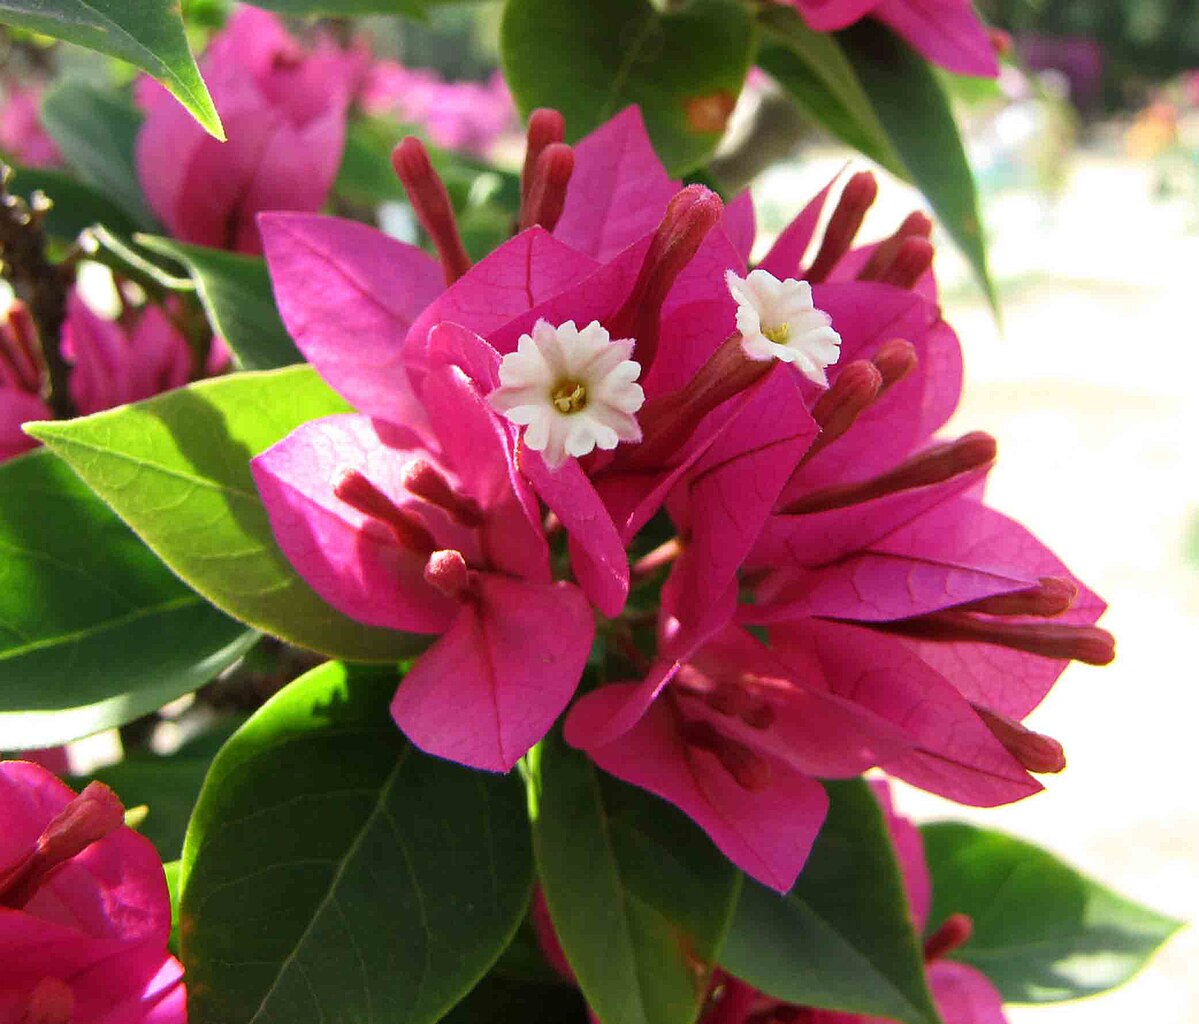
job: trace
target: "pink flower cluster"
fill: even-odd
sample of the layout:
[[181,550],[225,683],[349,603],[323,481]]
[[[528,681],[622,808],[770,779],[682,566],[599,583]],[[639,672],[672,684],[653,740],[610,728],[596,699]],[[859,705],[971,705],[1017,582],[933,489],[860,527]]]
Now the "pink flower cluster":
[[498,140],[519,127],[514,101],[501,75],[497,71],[486,83],[446,81],[433,70],[408,68],[395,61],[378,61],[372,65],[366,77],[359,98],[364,109],[370,114],[394,114],[407,124],[422,126],[431,142],[442,148],[484,156]]
[[[973,921],[966,915],[952,914],[925,940],[924,953],[927,980],[942,1019],[953,1024],[1007,1024],[1002,997],[989,980],[975,968],[945,958],[966,943],[973,933]],[[701,1024],[895,1024],[886,1020],[792,1005],[766,995],[734,976],[717,969],[709,989],[707,1003],[699,1018]],[[888,785],[877,781],[872,787],[881,806],[900,867],[916,933],[925,933],[932,901],[932,886],[920,833],[912,823],[895,811]],[[531,914],[541,951],[552,968],[573,985],[575,976],[555,932],[544,897],[537,892]]]
[[262,250],[254,219],[263,210],[317,210],[323,205],[341,162],[349,108],[369,60],[361,50],[344,50],[324,37],[310,53],[289,35],[278,17],[253,7],[238,7],[224,30],[214,38],[202,61],[202,71],[229,138],[224,144],[211,137],[171,95],[151,78],[139,80],[137,99],[146,116],[137,141],[136,158],[141,187],[153,211],[179,240],[217,248],[254,253]]
[[[63,354],[72,365],[69,388],[73,405],[80,414],[88,414],[143,399],[184,384],[191,378],[191,352],[186,341],[160,308],[149,306],[137,316],[131,328],[98,317],[74,291],[69,298],[61,345]],[[16,301],[0,322],[0,461],[33,448],[37,443],[21,431],[22,423],[52,418],[42,397],[43,367],[38,333],[27,306]],[[206,374],[222,373],[228,362],[228,350],[218,342],[213,348]]]
[[930,61],[960,74],[995,77],[998,72],[994,41],[975,11],[971,0],[778,0],[796,8],[809,26],[817,31],[828,32],[844,29],[866,17],[873,17],[886,24]]
[[115,794],[101,783],[92,783],[78,796],[45,769],[27,762],[0,762],[0,936],[0,1022],[19,1024],[184,1024],[187,1016],[181,965],[166,951],[171,925],[171,909],[162,865],[151,843],[124,825],[124,810]]
[[42,125],[40,115],[41,90],[37,87],[6,87],[4,91],[4,101],[0,111],[0,148],[19,164],[29,167],[57,167],[61,162],[61,155],[56,144]]
[[853,245],[877,187],[868,173],[848,181],[818,242],[815,233],[832,186],[805,208],[753,271],[747,265],[755,234],[752,203],[673,183],[653,152],[638,110],[630,108],[573,148],[564,145],[561,116],[540,110],[530,120],[519,234],[476,265],[465,255],[445,190],[416,139],[398,146],[393,161],[440,259],[355,223],[283,212],[259,219],[281,314],[302,351],[325,379],[360,411],[307,423],[252,463],[281,549],[317,592],[340,611],[368,624],[436,636],[399,687],[392,709],[398,725],[425,751],[485,770],[508,771],[566,710],[592,653],[641,677],[594,688],[569,708],[565,737],[607,771],[677,804],[743,869],[779,891],[792,886],[827,812],[821,779],[853,777],[873,767],[963,803],[989,807],[1038,792],[1033,774],[1063,768],[1061,745],[1020,725],[1072,659],[1103,665],[1114,656],[1112,637],[1093,626],[1105,606],[1021,526],[986,507],[980,496],[997,451],[987,435],[938,439],[961,394],[961,351],[936,302],[929,219],[915,213],[881,244]]

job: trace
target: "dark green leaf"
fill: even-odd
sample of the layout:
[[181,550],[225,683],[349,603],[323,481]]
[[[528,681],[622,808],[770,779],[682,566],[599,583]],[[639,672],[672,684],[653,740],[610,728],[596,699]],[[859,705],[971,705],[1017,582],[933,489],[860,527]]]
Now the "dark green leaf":
[[127,61],[146,71],[165,85],[209,132],[222,140],[224,136],[218,115],[189,50],[178,3],[171,0],[0,0],[0,21],[59,38]]
[[928,198],[942,223],[969,261],[993,306],[996,302],[989,271],[975,183],[947,97],[932,67],[883,25],[869,18],[837,35],[893,146],[912,180]]
[[502,29],[502,54],[506,77],[523,114],[542,106],[557,108],[565,115],[569,139],[578,139],[630,104],[639,104],[656,147],[672,173],[684,173],[708,159],[722,137],[725,121],[740,92],[755,49],[755,25],[743,5],[735,0],[694,0],[675,13],[663,14],[645,0],[507,0]]
[[231,253],[150,236],[137,236],[138,243],[153,252],[175,258],[187,266],[197,287],[198,294],[214,330],[227,341],[243,368],[250,370],[274,369],[304,361],[279,317],[265,261],[260,257]]
[[518,777],[487,775],[423,755],[406,743],[387,712],[396,676],[329,663],[304,676],[271,700],[225,746],[213,764],[187,834],[183,862],[182,932],[191,1024],[318,1024],[331,1021],[373,1021],[377,1024],[432,1024],[480,980],[511,938],[526,909],[532,876],[525,795]]
[[110,92],[80,81],[68,79],[55,86],[45,97],[42,104],[42,121],[70,166],[87,182],[116,204],[140,227],[151,228],[156,222],[147,207],[140,187],[134,157],[135,140],[141,123],[141,115],[135,108]]
[[907,174],[858,79],[857,74],[834,35],[809,29],[795,10],[775,6],[761,12],[759,22],[765,31],[765,40],[756,62],[785,88],[805,111],[842,140],[901,177]]
[[762,12],[758,19],[765,32],[765,40],[758,56],[758,65],[771,75],[807,113],[841,140],[901,177],[909,174],[894,151],[868,97],[835,35],[809,29],[797,12],[784,7],[774,6]]
[[176,573],[219,608],[260,630],[329,655],[363,661],[389,661],[411,656],[424,642],[407,634],[364,626],[334,611],[301,579],[276,544],[250,472],[249,460],[307,420],[347,411],[348,407],[306,365],[279,370],[240,374],[203,381],[136,404],[75,420],[42,423],[28,429],[66,461]]
[[42,190],[54,203],[44,222],[48,235],[64,241],[74,241],[83,230],[95,224],[105,224],[115,231],[127,233],[135,230],[135,225],[129,216],[97,189],[78,181],[66,173],[51,169],[18,167],[9,188],[10,192],[28,197],[34,190]]
[[882,813],[865,781],[827,782],[831,805],[826,823],[795,888],[786,897],[746,880],[721,960],[722,966],[770,995],[794,1004],[858,1013],[913,1024],[939,1021],[926,981],[921,945],[914,929],[898,865]]
[[1006,835],[956,823],[939,823],[922,828],[933,885],[934,903],[929,925],[936,928],[951,913],[968,913],[975,923],[972,940],[951,956],[978,967],[996,986],[1007,1001],[1035,1003],[1058,1002],[1107,991],[1129,980],[1182,924],[1125,899],[1084,876],[1048,852]]
[[713,964],[727,931],[737,891],[737,873],[701,831],[676,809],[634,788],[600,775],[586,756],[570,749],[557,735],[544,743],[540,759],[535,845],[540,877],[557,933],[589,1003],[604,1024],[687,1024],[696,1017],[708,980],[693,969],[694,957]]
[[36,452],[0,465],[0,716],[0,749],[25,749],[54,745],[131,721],[206,683],[245,651],[255,637],[242,626],[224,616],[177,579],[66,466],[47,452]]

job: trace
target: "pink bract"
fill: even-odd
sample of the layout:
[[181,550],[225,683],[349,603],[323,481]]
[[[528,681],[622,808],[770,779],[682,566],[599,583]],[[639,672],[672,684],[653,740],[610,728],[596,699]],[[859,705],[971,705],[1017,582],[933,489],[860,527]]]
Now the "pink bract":
[[187,1015],[181,965],[166,951],[171,924],[170,902],[161,862],[149,841],[121,824],[122,808],[113,793],[95,783],[79,797],[46,770],[29,762],[0,762],[0,816],[6,825],[0,838],[0,1020],[69,1020],[76,1024],[184,1024]]
[[185,242],[250,253],[262,251],[254,216],[265,210],[317,210],[323,205],[341,161],[349,106],[364,69],[364,54],[342,50],[324,39],[309,53],[286,33],[278,17],[252,7],[240,7],[211,45],[202,62],[203,72],[229,139],[224,144],[209,136],[165,90],[148,78],[139,83],[138,99],[147,115],[137,141],[137,165],[142,187],[150,206],[175,237]]
[[40,114],[41,91],[38,87],[20,88],[6,87],[3,105],[0,109],[0,148],[18,163],[30,167],[58,167],[63,160],[56,144],[42,125]]
[[[408,673],[391,706],[394,718],[410,739],[428,752],[479,768],[506,772],[539,740],[570,701],[590,649],[595,622],[578,587],[551,581],[547,547],[531,494],[516,472],[514,438],[484,402],[477,383],[458,366],[446,362],[426,372],[414,394],[422,409],[421,433],[399,422],[348,414],[310,422],[252,461],[252,468],[279,543],[293,564],[325,600],[352,617],[377,626],[441,635]],[[493,373],[497,356],[478,335],[447,325],[444,346]]]
[[[89,414],[144,399],[185,384],[192,375],[192,353],[186,341],[161,309],[150,305],[133,317],[132,326],[104,319],[91,310],[74,291],[68,298],[67,317],[62,329],[61,350],[71,366],[68,390],[78,413]],[[50,412],[40,396],[42,381],[41,357],[33,324],[25,305],[17,303],[0,324],[0,460],[34,448],[35,442],[20,430],[23,423],[51,418]],[[229,355],[220,339],[214,339],[205,375],[222,373],[228,366]]]
[[886,24],[929,60],[959,74],[994,77],[999,73],[994,48],[985,26],[979,19],[970,0],[780,0],[794,5],[811,28],[825,32],[843,29],[865,17],[874,17]]
[[[504,771],[547,730],[569,700],[587,655],[594,614],[615,622],[616,638],[640,629],[649,658],[628,643],[629,675],[584,696],[567,715],[566,737],[607,771],[679,805],[746,872],[781,891],[793,884],[824,818],[823,778],[850,778],[874,766],[950,799],[987,807],[1039,791],[1031,772],[1060,770],[1060,746],[1019,726],[1069,661],[1110,658],[1110,637],[1092,627],[1103,606],[1027,533],[980,502],[996,446],[985,434],[939,440],[962,389],[958,339],[939,315],[928,217],[913,213],[890,238],[866,247],[853,242],[878,187],[869,174],[851,177],[817,246],[816,229],[832,185],[808,205],[767,256],[763,270],[812,284],[812,300],[839,332],[840,355],[823,387],[788,362],[755,360],[742,346],[726,275],[746,275],[755,217],[748,196],[728,205],[698,185],[676,191],[632,109],[567,151],[559,116],[542,110],[531,119],[519,233],[475,264],[465,255],[444,188],[418,142],[403,141],[393,160],[441,262],[360,226],[303,214],[272,214],[261,221],[279,308],[302,351],[360,413],[306,425],[255,461],[255,473],[283,551],[326,601],[364,623],[439,636],[398,690],[392,713],[418,746],[464,763]],[[501,362],[539,335],[549,347],[565,323],[598,324],[638,362],[639,441],[551,462],[489,400],[501,383]],[[632,584],[666,567],[656,631],[622,618]],[[627,552],[647,550],[640,531],[664,508],[677,534],[633,573]],[[435,468],[440,499],[412,484],[415,462]]]

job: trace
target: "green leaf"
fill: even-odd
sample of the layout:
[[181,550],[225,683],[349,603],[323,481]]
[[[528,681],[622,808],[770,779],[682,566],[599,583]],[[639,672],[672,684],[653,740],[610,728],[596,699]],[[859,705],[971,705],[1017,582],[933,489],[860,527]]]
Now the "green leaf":
[[146,205],[139,183],[134,157],[135,142],[142,118],[135,108],[110,92],[80,81],[67,78],[47,93],[42,104],[42,119],[45,127],[60,149],[66,162],[87,182],[118,206],[139,226],[145,228],[154,226],[155,220]]
[[0,21],[65,40],[127,61],[151,74],[175,95],[209,133],[222,140],[224,135],[219,117],[188,47],[178,2],[170,0],[0,0]]
[[192,1024],[311,1024],[373,1020],[381,1024],[433,1024],[476,984],[507,945],[526,910],[532,877],[525,795],[518,777],[475,772],[423,755],[406,742],[387,712],[396,675],[328,663],[303,676],[270,701],[225,746],[213,764],[188,831],[183,860],[182,936]]
[[70,780],[73,787],[79,790],[91,780],[101,781],[114,790],[127,808],[145,805],[149,813],[137,830],[152,841],[165,862],[176,860],[181,856],[186,828],[207,773],[220,744],[213,740],[226,740],[240,721],[234,717],[230,722],[207,732],[168,757],[138,752],[115,764],[99,769],[86,778]]
[[64,172],[53,169],[18,167],[9,188],[10,192],[28,197],[34,190],[42,190],[54,203],[43,223],[49,235],[63,241],[74,241],[82,231],[96,224],[104,224],[115,231],[125,233],[135,230],[134,221],[101,191],[79,181]]
[[1051,1003],[1102,993],[1122,984],[1138,972],[1162,944],[1181,927],[1180,923],[1124,898],[1077,872],[1053,855],[1026,842],[1002,834],[956,823],[939,823],[922,828],[935,897],[929,925],[936,927],[951,913],[967,913],[974,921],[972,940],[950,956],[979,968],[996,986],[1008,1002]]
[[143,235],[137,237],[138,243],[153,252],[179,260],[188,268],[213,329],[225,339],[243,367],[250,370],[274,369],[305,361],[279,318],[265,261],[261,257],[238,254],[176,242],[169,239]]
[[66,466],[47,452],[34,452],[0,466],[0,749],[25,749],[55,745],[129,722],[204,684],[241,655],[254,640],[254,635],[216,610],[176,578]]
[[914,929],[899,868],[880,807],[864,781],[826,782],[830,798],[829,816],[795,888],[784,897],[746,879],[721,962],[727,970],[774,997],[795,1004],[850,1012],[914,1024],[940,1021],[926,983],[921,945]]
[[764,43],[756,62],[788,91],[800,107],[843,141],[902,178],[909,174],[895,151],[853,67],[835,36],[808,28],[796,11],[775,5],[759,14],[759,23],[765,31]]
[[557,108],[565,115],[569,140],[578,139],[629,105],[639,103],[655,146],[672,173],[680,174],[699,166],[711,155],[723,134],[725,114],[730,113],[744,82],[756,45],[755,23],[738,0],[694,0],[677,12],[663,14],[645,0],[507,0],[500,39],[505,75],[523,114],[542,106]]
[[947,96],[932,67],[882,24],[870,18],[836,34],[911,180],[924,192],[947,231],[971,264],[993,307],[997,300],[988,269],[986,246],[980,216],[977,190]]
[[179,920],[180,884],[181,862],[177,860],[165,862],[163,866],[171,905],[172,919],[172,926],[167,948],[178,958],[180,951]]
[[569,749],[557,735],[544,742],[540,758],[538,806],[534,835],[539,874],[556,931],[587,1000],[604,1024],[686,1024],[696,1018],[709,979],[692,969],[695,958],[714,964],[728,928],[737,891],[738,874],[696,825],[672,807],[636,789],[599,774],[585,754]]
[[334,611],[301,579],[276,544],[250,472],[249,460],[306,421],[349,409],[307,365],[279,370],[238,374],[197,383],[139,403],[78,419],[37,424],[26,428],[60,455],[178,575],[222,610],[264,632],[332,656],[361,661],[392,661],[412,656],[424,641],[396,631],[367,627]]

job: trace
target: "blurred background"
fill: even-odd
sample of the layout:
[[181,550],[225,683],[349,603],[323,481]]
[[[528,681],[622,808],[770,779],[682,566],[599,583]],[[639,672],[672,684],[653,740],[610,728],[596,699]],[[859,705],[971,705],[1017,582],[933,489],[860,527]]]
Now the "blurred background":
[[[1199,343],[1199,0],[992,0],[979,4],[993,23],[1011,34],[1011,62],[997,83],[947,79],[959,108],[983,199],[1002,320],[996,319],[958,255],[946,243],[937,258],[946,317],[962,336],[967,368],[966,394],[954,428],[988,430],[999,439],[1001,457],[990,488],[992,503],[1031,527],[1112,605],[1105,624],[1119,639],[1119,658],[1109,669],[1071,668],[1029,725],[1064,742],[1071,766],[1042,795],[1010,808],[972,813],[906,789],[901,806],[922,819],[962,815],[1049,847],[1085,872],[1139,901],[1192,922],[1199,919],[1199,806],[1188,780],[1198,679],[1191,645],[1199,639]],[[515,110],[497,73],[495,5],[441,7],[427,26],[391,19],[362,19],[378,54],[394,58],[366,103],[370,112],[392,119],[384,143],[394,139],[396,118],[465,158],[468,243],[489,248],[489,230],[507,231],[506,213],[493,223],[492,201],[512,180],[471,167],[475,157],[513,168],[522,151]],[[807,124],[764,74],[753,76],[714,170],[724,187],[752,185],[764,243],[850,160],[866,163]],[[1141,976],[1113,995],[1075,1005],[1012,1009],[1015,1024],[1123,1024],[1139,1015],[1159,1024],[1199,1022],[1199,930],[1191,927],[1176,937]],[[35,112],[15,85],[35,79],[44,56],[36,40],[6,33],[0,41],[0,81],[7,93],[0,115],[0,148],[35,163],[28,123]],[[921,197],[879,169],[884,188],[863,234],[887,236]],[[340,194],[379,200],[369,131],[350,143]],[[71,752],[76,772],[111,758],[115,737],[86,740]],[[399,202],[383,204],[380,221],[399,236],[414,230],[410,216]],[[184,3],[198,32],[223,6],[214,0]]]

